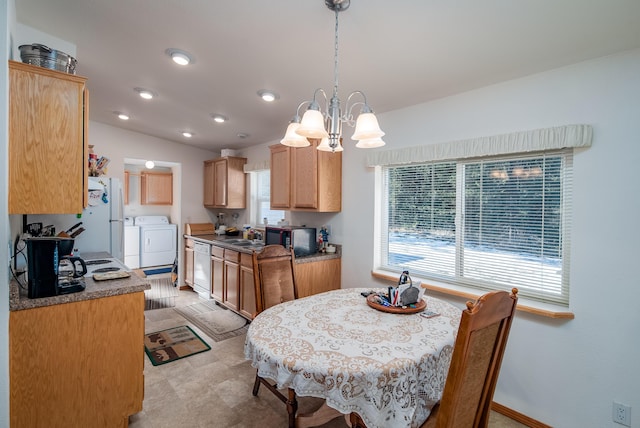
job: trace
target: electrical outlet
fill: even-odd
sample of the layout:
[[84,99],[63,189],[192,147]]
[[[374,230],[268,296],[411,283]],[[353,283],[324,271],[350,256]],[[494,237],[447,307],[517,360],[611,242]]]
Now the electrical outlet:
[[631,408],[625,405],[614,401],[613,404],[613,411],[612,418],[614,422],[630,427],[631,425]]

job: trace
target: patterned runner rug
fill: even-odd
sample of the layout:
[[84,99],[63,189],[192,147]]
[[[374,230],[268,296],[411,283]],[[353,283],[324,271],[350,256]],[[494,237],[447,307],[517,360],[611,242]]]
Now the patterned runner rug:
[[210,350],[210,346],[205,342],[188,326],[181,326],[162,331],[146,334],[144,342],[145,346],[145,351],[154,366],[160,365],[196,354]]
[[175,299],[178,295],[178,290],[171,281],[171,277],[167,275],[159,278],[148,278],[152,289],[144,291],[145,295],[145,310],[148,310],[164,308],[170,308],[175,306]]
[[175,307],[174,310],[183,316],[215,341],[220,341],[246,333],[248,326],[248,321],[230,310],[224,308],[217,305],[214,300],[211,300],[183,307]]

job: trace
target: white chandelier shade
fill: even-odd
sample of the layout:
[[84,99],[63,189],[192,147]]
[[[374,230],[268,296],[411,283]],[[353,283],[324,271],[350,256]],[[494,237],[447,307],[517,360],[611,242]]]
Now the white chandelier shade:
[[284,137],[280,142],[284,145],[292,147],[306,147],[310,145],[308,139],[298,134],[296,131],[300,124],[301,123],[293,121],[288,125],[286,133]]

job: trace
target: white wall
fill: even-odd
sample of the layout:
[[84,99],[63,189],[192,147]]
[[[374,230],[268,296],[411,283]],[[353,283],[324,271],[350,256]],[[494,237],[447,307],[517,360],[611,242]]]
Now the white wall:
[[[518,313],[513,325],[494,401],[555,427],[620,427],[612,421],[612,400],[632,406],[632,427],[640,427],[640,343],[638,332],[640,325],[640,288],[636,268],[640,230],[632,221],[640,212],[639,172],[640,158],[640,51],[632,51],[492,86],[414,107],[379,115],[387,144],[383,150],[569,124],[591,124],[594,130],[593,147],[575,154],[570,310],[575,314],[575,319],[562,321]],[[364,166],[367,152],[347,145],[343,154],[343,208],[339,240],[343,242],[343,288],[369,281],[373,255],[374,172]],[[449,299],[459,305],[464,302]]]

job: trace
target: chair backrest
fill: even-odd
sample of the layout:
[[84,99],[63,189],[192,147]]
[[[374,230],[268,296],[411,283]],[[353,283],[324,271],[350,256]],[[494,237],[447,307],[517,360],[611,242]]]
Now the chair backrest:
[[254,282],[256,294],[256,309],[258,314],[268,308],[283,302],[293,300],[297,298],[297,293],[293,266],[294,260],[293,252],[280,245],[266,245],[261,252],[253,252],[253,262]]
[[467,302],[467,308],[463,311],[442,398],[435,415],[435,426],[451,428],[487,427],[491,405],[508,336],[516,307],[518,290],[514,287],[511,294],[505,291],[490,292],[482,296],[475,302]]

